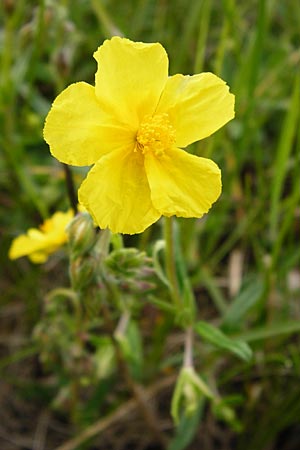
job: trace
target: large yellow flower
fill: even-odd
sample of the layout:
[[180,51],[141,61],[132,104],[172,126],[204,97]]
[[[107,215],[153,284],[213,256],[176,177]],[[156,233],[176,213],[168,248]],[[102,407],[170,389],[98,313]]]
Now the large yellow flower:
[[73,209],[66,212],[56,212],[53,216],[46,220],[40,225],[39,229],[33,228],[29,229],[26,234],[23,234],[14,239],[9,250],[9,259],[16,259],[23,256],[28,256],[31,261],[35,263],[43,263],[47,260],[49,255],[54,252],[64,244],[67,240],[66,227],[70,222],[74,216]]
[[141,232],[161,216],[202,217],[221,194],[221,176],[219,168],[213,161],[192,155],[181,149],[192,143],[210,135],[234,117],[234,98],[223,80],[210,73],[189,76],[177,75],[168,77],[168,58],[164,49],[159,43],[145,44],[114,36],[97,49],[94,56],[98,64],[95,80],[95,87],[83,82],[72,84],[57,97],[47,117],[44,130],[44,136],[50,147],[51,153],[61,162],[78,166],[94,165],[79,189],[79,200],[92,215],[101,228],[108,228],[112,231],[132,234]]

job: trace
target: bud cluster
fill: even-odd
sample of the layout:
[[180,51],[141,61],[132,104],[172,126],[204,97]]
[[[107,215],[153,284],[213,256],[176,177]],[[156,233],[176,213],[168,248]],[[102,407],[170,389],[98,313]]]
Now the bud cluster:
[[70,276],[73,289],[77,292],[81,291],[91,284],[96,274],[97,268],[97,261],[91,251],[96,242],[96,233],[92,218],[88,213],[82,213],[74,217],[74,218],[67,227],[68,240],[70,251]]
[[143,293],[151,291],[157,286],[157,279],[153,265],[152,258],[148,257],[145,252],[141,252],[135,248],[123,248],[112,251],[105,261],[105,266],[108,274],[113,278],[114,282],[123,293]]

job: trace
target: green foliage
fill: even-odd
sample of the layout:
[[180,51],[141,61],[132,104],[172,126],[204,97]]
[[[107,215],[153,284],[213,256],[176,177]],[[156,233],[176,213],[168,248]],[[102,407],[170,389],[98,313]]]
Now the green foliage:
[[183,405],[183,417],[196,415],[198,407],[201,403],[204,396],[210,399],[214,399],[214,395],[213,393],[207,384],[195,371],[192,367],[183,367],[180,372],[177,381],[172,399],[171,409],[171,413],[175,423],[179,424],[180,414]]
[[248,361],[252,358],[252,352],[250,348],[246,342],[236,339],[232,339],[226,335],[219,329],[206,322],[202,321],[198,321],[194,327],[195,331],[206,341],[210,343],[216,347],[220,349],[224,349],[234,354],[243,360]]
[[198,404],[195,410],[192,414],[182,416],[176,430],[176,434],[169,445],[168,450],[181,450],[186,448],[190,444],[193,439],[199,425],[203,411],[204,402],[202,398],[198,403]]
[[251,276],[243,285],[240,291],[231,302],[224,315],[222,325],[223,329],[235,330],[239,329],[243,325],[243,321],[246,315],[250,313],[248,312],[257,305],[261,299],[263,294],[264,289],[264,285],[262,280],[259,276],[256,278]]
[[[108,420],[132,396],[127,377],[138,387],[143,384],[150,389],[169,376],[173,392],[172,412],[179,425],[168,432],[171,437],[168,450],[204,448],[202,433],[206,438],[206,448],[222,435],[232,450],[291,449],[293,437],[300,447],[295,429],[299,419],[299,318],[300,275],[299,226],[300,130],[299,121],[300,3],[293,0],[282,2],[259,0],[240,2],[233,0],[157,1],[151,0],[105,1],[3,0],[0,4],[0,185],[1,278],[0,282],[1,378],[13,387],[12,392],[43,409],[53,407],[58,421],[63,417],[63,427],[76,423],[74,434],[103,418]],[[215,135],[192,146],[189,150],[200,156],[213,158],[222,169],[223,193],[208,215],[201,220],[180,219],[173,230],[174,258],[168,261],[167,236],[162,237],[160,221],[140,236],[111,236],[95,230],[89,217],[79,216],[68,248],[56,253],[44,266],[35,266],[24,258],[14,262],[8,261],[7,254],[11,240],[57,210],[69,208],[64,168],[51,157],[42,137],[44,119],[56,94],[71,83],[82,80],[93,84],[96,65],[91,56],[104,39],[118,33],[135,40],[161,42],[169,52],[171,73],[193,74],[199,71],[212,71],[226,80],[236,97],[236,119]],[[183,342],[187,325],[193,325],[195,332],[193,374],[182,372]],[[171,401],[170,390],[156,391],[156,399],[162,397],[161,415],[168,419]],[[75,189],[85,176],[86,168],[73,168]],[[85,448],[92,448],[96,433],[92,428],[76,448],[89,439]],[[49,449],[66,439],[65,433],[53,439],[50,431]],[[169,281],[172,270],[178,281],[177,292]],[[290,444],[281,437],[289,430]],[[120,367],[120,359],[128,369],[127,375]],[[33,442],[35,428],[30,431],[29,442]],[[127,434],[135,436],[134,423]]]

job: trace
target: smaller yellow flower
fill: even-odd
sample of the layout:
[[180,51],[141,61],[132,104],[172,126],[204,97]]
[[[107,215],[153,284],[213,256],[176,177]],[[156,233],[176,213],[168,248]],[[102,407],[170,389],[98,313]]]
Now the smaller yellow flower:
[[23,256],[28,256],[31,261],[35,263],[43,263],[47,260],[49,255],[54,252],[64,244],[67,240],[66,227],[74,216],[74,212],[71,209],[66,212],[57,212],[51,217],[43,222],[39,227],[39,229],[35,228],[30,228],[26,234],[23,234],[14,239],[9,250],[9,259],[16,259]]

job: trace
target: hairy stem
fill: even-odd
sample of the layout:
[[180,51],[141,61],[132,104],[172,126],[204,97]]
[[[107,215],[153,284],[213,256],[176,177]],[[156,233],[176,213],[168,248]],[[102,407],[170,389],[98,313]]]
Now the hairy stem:
[[121,317],[115,330],[114,335],[117,339],[118,336],[124,336],[126,332],[127,328],[130,318],[130,312],[127,310],[125,310]]
[[167,275],[171,288],[171,292],[172,300],[178,308],[181,304],[181,296],[177,277],[175,257],[175,247],[174,230],[173,217],[165,217],[164,234],[166,245],[166,269]]
[[184,346],[185,344],[184,351],[184,357],[183,366],[187,368],[188,367],[193,367],[193,338],[194,340],[193,332],[193,328],[190,326],[186,328],[185,335],[185,339]]

